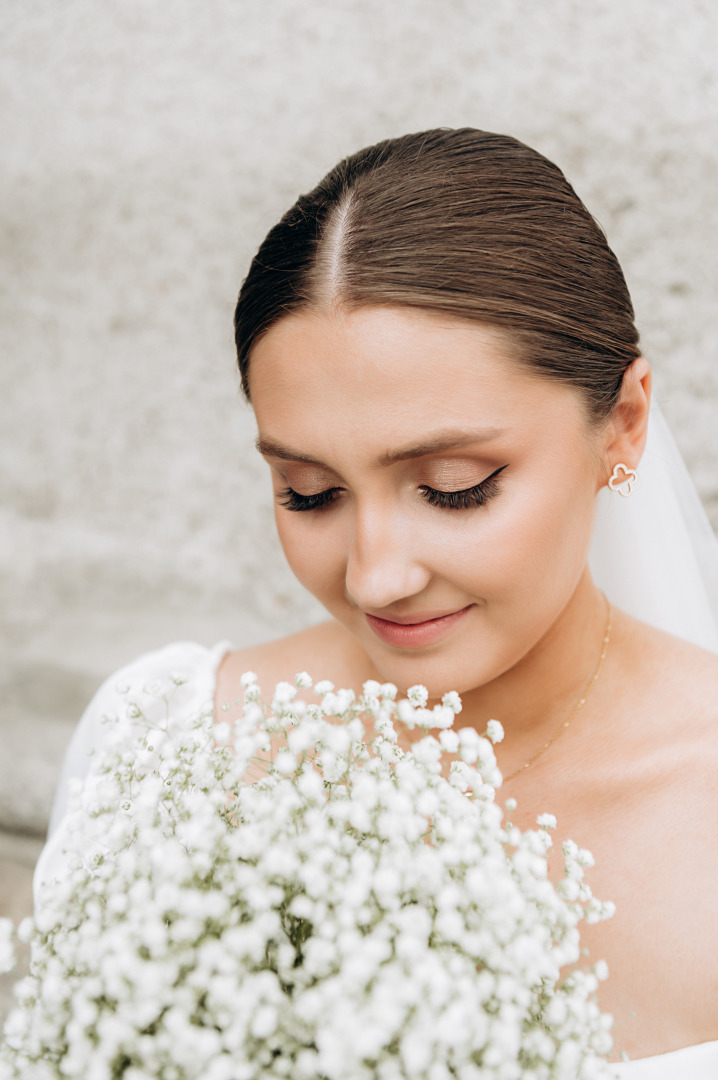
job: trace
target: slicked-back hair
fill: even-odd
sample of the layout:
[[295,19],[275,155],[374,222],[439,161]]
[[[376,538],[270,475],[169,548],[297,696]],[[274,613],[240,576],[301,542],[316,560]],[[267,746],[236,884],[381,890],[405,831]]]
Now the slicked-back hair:
[[619,396],[623,373],[639,352],[632,304],[621,268],[602,231],[556,165],[516,139],[469,128],[431,130],[378,143],[342,160],[310,193],[301,196],[266,236],[240,289],[235,315],[235,334],[243,391],[250,398],[250,359],[253,346],[281,317],[302,311],[386,305],[419,308],[469,320],[502,330],[520,361],[546,377],[558,379],[581,390],[591,418],[600,422],[610,415]]

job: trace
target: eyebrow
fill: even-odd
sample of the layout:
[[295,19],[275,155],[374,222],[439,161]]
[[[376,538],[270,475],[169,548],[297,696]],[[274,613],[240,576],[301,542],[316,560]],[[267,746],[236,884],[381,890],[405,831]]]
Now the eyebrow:
[[[432,439],[416,444],[385,453],[378,460],[378,464],[390,465],[403,461],[461,448],[478,443],[491,441],[504,434],[504,429],[487,428],[478,431],[468,432],[461,430],[450,430],[437,433]],[[272,440],[259,437],[255,444],[259,453],[266,457],[272,457],[327,468],[326,463],[312,456],[294,450]]]

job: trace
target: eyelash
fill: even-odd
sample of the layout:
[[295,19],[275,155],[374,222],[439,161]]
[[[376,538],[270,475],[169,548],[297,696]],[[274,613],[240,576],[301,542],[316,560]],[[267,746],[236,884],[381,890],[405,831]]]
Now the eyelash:
[[[483,506],[500,492],[499,474],[508,466],[502,466],[482,482],[470,488],[457,491],[447,492],[434,489],[422,484],[420,490],[430,504],[443,509],[469,509]],[[278,493],[279,504],[293,512],[305,512],[323,509],[335,502],[341,489],[331,488],[313,495],[303,496],[288,487]]]
[[334,488],[307,496],[302,496],[289,487],[279,492],[278,499],[281,505],[292,511],[311,511],[321,509],[333,503],[338,496],[339,488]]

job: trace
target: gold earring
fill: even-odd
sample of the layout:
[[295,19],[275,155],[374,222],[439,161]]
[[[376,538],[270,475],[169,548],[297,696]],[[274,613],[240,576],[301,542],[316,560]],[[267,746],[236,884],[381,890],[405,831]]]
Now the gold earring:
[[638,478],[637,472],[631,468],[622,463],[618,463],[614,467],[612,474],[608,482],[608,486],[611,491],[615,492],[624,497],[629,497]]

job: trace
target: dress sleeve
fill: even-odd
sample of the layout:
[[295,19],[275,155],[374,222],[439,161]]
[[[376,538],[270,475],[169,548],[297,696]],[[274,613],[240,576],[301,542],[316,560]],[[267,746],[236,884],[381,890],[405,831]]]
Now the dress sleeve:
[[70,785],[74,780],[84,780],[88,775],[93,756],[102,748],[106,727],[102,719],[111,713],[123,717],[126,706],[123,687],[138,691],[153,683],[165,681],[180,673],[186,680],[178,700],[172,706],[186,710],[199,708],[213,699],[217,668],[230,647],[227,642],[222,642],[210,649],[190,642],[179,642],[143,655],[116,672],[103,683],[84,711],[67,749],[53,803],[46,844],[42,850],[34,872],[33,886],[36,905],[41,885],[63,875],[66,842],[65,825]]

